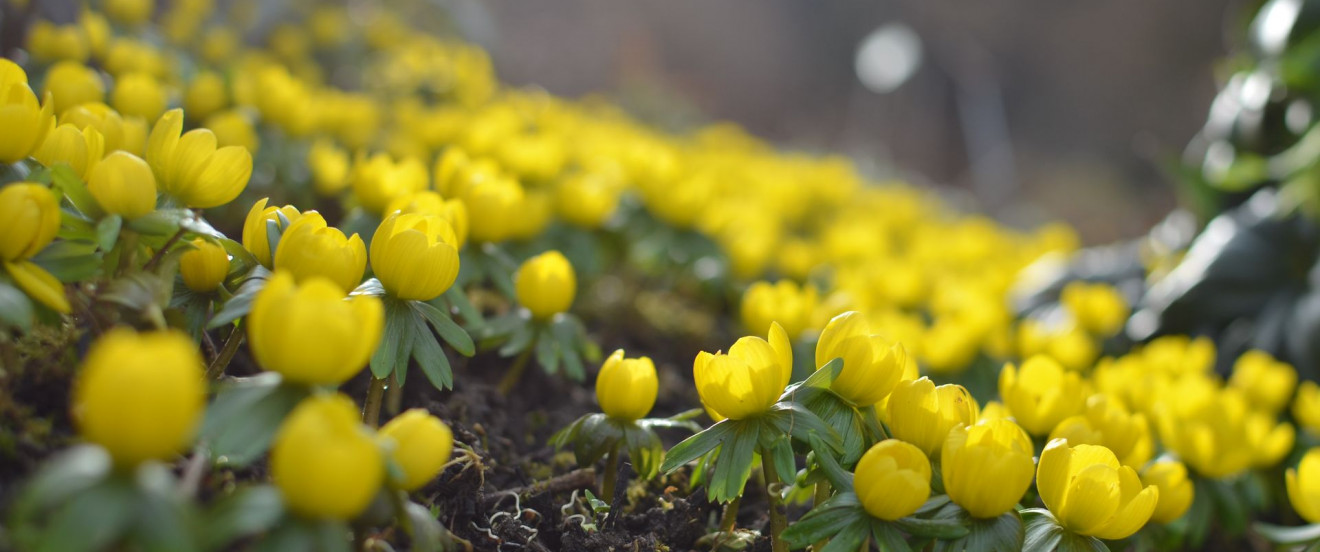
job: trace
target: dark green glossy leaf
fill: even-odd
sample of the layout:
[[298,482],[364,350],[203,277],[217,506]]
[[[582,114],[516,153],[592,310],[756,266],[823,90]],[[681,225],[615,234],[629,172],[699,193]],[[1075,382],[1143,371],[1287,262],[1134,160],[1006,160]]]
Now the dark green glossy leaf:
[[404,506],[405,514],[409,521],[409,535],[412,541],[413,549],[417,552],[437,552],[442,550],[447,532],[444,527],[430,512],[426,507],[409,501]]
[[284,514],[284,505],[280,492],[274,487],[263,485],[243,488],[220,500],[206,512],[205,524],[201,532],[201,542],[205,550],[221,550],[238,539],[264,532],[275,526]]
[[533,340],[537,339],[539,331],[535,326],[528,324],[514,327],[508,341],[501,346],[498,352],[501,357],[511,357],[524,351],[528,347],[532,345]]
[[870,518],[858,501],[856,495],[850,492],[843,492],[818,505],[784,531],[782,538],[795,548],[833,537],[849,526],[860,524],[869,531]]
[[427,303],[419,301],[409,302],[416,311],[424,317],[441,337],[460,354],[471,358],[475,353],[475,346],[470,335],[451,319],[448,314]]
[[934,551],[939,552],[952,552],[965,550],[971,552],[1014,552],[1023,548],[1025,532],[1021,516],[1014,509],[994,519],[973,519],[958,505],[948,502],[936,513],[936,519],[956,520],[966,525],[969,532],[965,537],[951,540],[939,540],[934,542]]
[[229,299],[211,319],[207,326],[208,329],[214,329],[231,323],[249,313],[253,302],[258,293],[264,288],[271,272],[263,267],[257,265]]
[[484,329],[485,321],[482,316],[480,310],[475,307],[462,287],[458,285],[454,285],[442,295],[443,300],[456,309],[463,320],[468,329],[475,332]]
[[[373,374],[377,379],[384,379],[390,376],[401,362],[406,362],[406,357],[401,359],[401,351],[400,344],[409,330],[407,317],[399,312],[406,308],[398,302],[387,299],[384,303],[385,311],[385,325],[380,343],[370,359],[370,367]],[[405,353],[411,349],[401,349]]]
[[664,455],[663,443],[653,431],[633,424],[623,425],[623,438],[629,455],[629,459],[638,475],[643,479],[650,479],[657,474]]
[[671,472],[684,465],[701,457],[718,446],[742,424],[736,420],[724,420],[688,438],[671,448],[667,453],[664,461],[661,466],[660,471],[666,473]]
[[903,530],[914,536],[945,540],[961,538],[968,535],[969,531],[960,520],[952,519],[926,519],[907,517],[894,522]]
[[1022,515],[1025,525],[1025,535],[1022,551],[1027,552],[1048,552],[1056,550],[1060,552],[1108,552],[1108,548],[1096,538],[1073,533],[1060,526],[1052,514],[1046,510],[1037,509],[1023,511]]
[[841,440],[837,432],[809,410],[800,404],[792,402],[779,402],[772,406],[770,412],[764,415],[778,432],[790,435],[801,442],[810,444],[810,436],[813,432],[820,437],[823,443],[838,453],[844,452]]
[[556,373],[559,367],[560,356],[558,343],[552,339],[536,339],[535,352],[537,363],[548,373]]
[[83,180],[66,164],[62,163],[50,168],[52,184],[69,199],[76,208],[85,215],[91,218],[98,218],[103,212],[99,205],[86,186]]
[[907,543],[898,527],[893,523],[877,519],[872,519],[871,524],[871,530],[873,541],[877,548],[882,552],[903,552],[909,550]]
[[284,418],[310,391],[304,386],[281,383],[279,374],[268,372],[252,377],[239,379],[221,386],[207,411],[200,434],[207,443],[217,463],[238,466],[245,466],[266,451]]
[[449,361],[445,353],[433,336],[428,331],[423,335],[417,336],[413,344],[412,356],[417,359],[419,366],[428,380],[436,389],[443,390],[453,389],[453,375]]
[[110,474],[113,463],[109,455],[103,448],[93,445],[77,445],[52,457],[37,473],[26,486],[21,499],[14,507],[26,514],[38,510],[45,510],[62,503],[100,483]]
[[872,530],[868,519],[863,519],[843,527],[834,535],[830,536],[829,542],[819,552],[858,552],[871,535]]
[[722,503],[730,501],[740,496],[752,471],[754,454],[757,447],[761,425],[757,423],[745,423],[739,425],[725,441],[715,462],[715,470],[707,487],[709,500]]
[[585,372],[582,360],[579,354],[582,338],[568,317],[560,317],[560,319],[554,322],[551,327],[551,331],[558,346],[565,374],[573,381],[581,381],[585,379]]
[[833,453],[818,434],[811,434],[810,439],[816,461],[821,470],[834,488],[842,492],[851,492],[853,488],[853,474],[844,470],[835,458]]
[[[829,390],[823,390],[819,392],[809,393],[810,397],[801,402],[806,409],[817,415],[827,425],[837,432],[842,441],[844,453],[839,462],[845,466],[853,466],[865,451],[867,428],[862,412]],[[805,394],[799,390],[799,395]]]
[[42,534],[40,541],[36,548],[37,552],[69,552],[94,551],[106,549],[128,530],[136,512],[137,495],[129,482],[121,478],[109,478],[94,486],[73,496],[55,512]]
[[167,488],[163,492],[142,494],[139,498],[136,523],[133,529],[134,539],[144,552],[186,552],[202,550],[198,542],[196,513],[191,503],[186,502]]
[[63,283],[69,283],[78,282],[93,277],[101,272],[104,253],[96,249],[98,245],[93,242],[76,242],[61,241],[53,243],[34,256],[30,260],[54,276]]

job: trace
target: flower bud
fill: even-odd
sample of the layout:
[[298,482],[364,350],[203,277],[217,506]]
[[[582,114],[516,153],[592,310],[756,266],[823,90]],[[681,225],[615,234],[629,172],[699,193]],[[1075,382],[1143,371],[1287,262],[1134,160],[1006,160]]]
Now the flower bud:
[[47,72],[42,95],[50,94],[53,98],[55,113],[61,114],[66,110],[82,103],[104,101],[105,87],[100,75],[94,70],[76,61],[61,61],[52,66]]
[[6,129],[0,136],[0,162],[12,164],[27,157],[40,146],[54,125],[53,102],[51,97],[47,95],[44,105],[38,102],[37,97],[29,87],[26,73],[17,65],[6,59],[0,58],[0,126]]
[[1045,436],[1063,419],[1081,412],[1086,394],[1084,383],[1077,372],[1067,371],[1050,357],[1034,356],[1025,360],[1020,369],[1011,364],[1006,365],[1000,374],[998,387],[1003,403],[1021,426],[1033,435]]
[[1103,446],[1089,445],[1070,446],[1066,439],[1057,439],[1050,442],[1041,454],[1037,474],[1037,486],[1042,500],[1062,526],[1076,533],[1111,540],[1123,539],[1138,531],[1150,518],[1159,500],[1159,487],[1144,486],[1135,471],[1130,467],[1121,465],[1112,452]]
[[516,181],[504,177],[500,177],[471,186],[460,197],[466,206],[469,215],[471,239],[478,242],[502,242],[512,237],[511,229],[516,226],[516,219],[524,215],[520,210],[524,203],[524,191]]
[[184,253],[180,259],[179,271],[186,286],[194,292],[205,293],[213,291],[220,286],[227,276],[230,268],[229,257],[223,246],[213,241],[202,238],[194,238],[191,243],[195,248]]
[[576,278],[572,265],[559,251],[549,251],[528,259],[522,264],[515,275],[515,287],[519,303],[528,309],[536,320],[546,320],[570,308],[576,292]]
[[361,283],[367,260],[367,253],[365,245],[357,233],[347,238],[339,229],[328,226],[322,216],[317,211],[308,211],[290,225],[284,232],[274,256],[275,269],[291,273],[297,281],[303,282],[312,277],[324,277],[335,283],[346,293],[353,290]]
[[120,215],[126,219],[132,219],[154,212],[157,192],[154,176],[146,162],[134,155],[116,150],[93,167],[89,174],[87,185],[88,190],[103,210],[108,214]]
[[976,421],[979,413],[979,407],[976,401],[965,388],[959,385],[949,384],[936,387],[930,379],[923,377],[914,381],[900,381],[889,397],[887,406],[889,426],[894,437],[915,445],[932,458],[940,457],[941,449],[950,430],[959,424],[970,425]]
[[984,519],[997,517],[1013,509],[1030,486],[1034,475],[1033,449],[1030,437],[1018,426],[1008,419],[997,419],[975,425],[954,427],[949,433],[942,450],[941,464],[944,487],[950,498],[975,518]]
[[400,196],[423,190],[427,187],[427,168],[419,161],[411,156],[395,162],[388,154],[380,153],[368,158],[359,158],[354,165],[351,178],[354,195],[366,211],[380,216],[386,214],[385,209],[391,201]]
[[620,189],[619,183],[607,175],[591,173],[580,173],[564,179],[556,188],[556,210],[563,219],[571,224],[588,229],[600,228],[614,213],[619,203]]
[[74,383],[72,413],[82,436],[106,449],[120,466],[130,467],[144,461],[167,459],[188,447],[202,418],[206,389],[202,367],[203,360],[195,344],[185,335],[176,331],[140,333],[117,327],[102,335],[92,346]]
[[50,244],[59,230],[61,217],[58,201],[52,190],[43,185],[34,183],[18,183],[0,187],[0,260],[9,261],[28,259]]
[[1145,485],[1159,488],[1159,501],[1150,519],[1156,522],[1167,524],[1180,518],[1189,509],[1194,498],[1194,485],[1184,464],[1175,460],[1157,460],[1146,467],[1141,474],[1141,479]]
[[119,113],[107,105],[97,102],[79,104],[65,111],[60,117],[60,124],[71,124],[83,131],[90,127],[95,129],[104,137],[105,150],[106,154],[124,149],[125,139],[125,122]]
[[423,409],[414,408],[402,413],[385,424],[379,432],[379,439],[392,444],[391,458],[402,472],[400,480],[392,482],[395,487],[408,491],[420,489],[437,476],[448,461],[452,452],[453,440],[451,429],[440,420]]
[[764,281],[754,282],[744,293],[741,306],[741,317],[744,326],[754,333],[760,333],[769,327],[771,322],[779,322],[793,339],[799,336],[810,324],[811,319],[818,302],[818,294],[816,288],[810,284],[801,286],[790,280],[781,280],[774,284]]
[[189,84],[184,93],[183,104],[186,112],[189,116],[198,120],[204,120],[212,114],[224,109],[229,103],[228,93],[224,78],[219,74],[212,71],[204,71],[197,74]]
[[331,142],[323,138],[313,143],[309,150],[307,162],[313,181],[316,190],[320,195],[330,197],[338,196],[349,184],[348,178],[350,167],[350,160],[347,152],[337,147]]
[[453,283],[459,271],[458,242],[448,221],[434,215],[412,214],[392,214],[381,223],[372,239],[370,260],[374,273],[388,292],[399,299],[428,301],[444,293]]
[[1292,396],[1298,378],[1296,370],[1289,364],[1277,360],[1267,352],[1259,350],[1251,350],[1242,354],[1234,364],[1232,376],[1229,381],[1229,386],[1241,390],[1253,406],[1275,415],[1282,410]]
[[274,221],[283,230],[287,230],[288,226],[283,226],[279,214],[288,220],[290,225],[298,220],[302,215],[295,206],[289,205],[281,207],[267,206],[269,198],[263,198],[254,203],[245,220],[242,235],[242,242],[244,246],[256,259],[259,263],[269,269],[273,267],[272,253],[270,249],[267,228],[267,221]]
[[59,164],[66,164],[81,178],[86,178],[88,171],[100,161],[104,153],[104,139],[95,128],[80,130],[72,124],[61,124],[47,134],[40,147],[31,156],[49,168]]
[[777,401],[790,379],[792,370],[792,352],[791,345],[782,327],[776,323],[771,325],[767,340],[752,336],[740,338],[729,350],[727,354],[700,352],[694,362],[694,380],[701,401],[709,412],[729,419],[743,419],[768,411]]
[[931,465],[925,454],[918,448],[908,443],[893,439],[888,439],[875,444],[861,458],[856,465],[854,483],[855,491],[863,507],[871,516],[887,521],[894,521],[912,514],[930,497]]
[[150,133],[146,159],[152,168],[160,188],[194,208],[208,208],[225,204],[237,197],[247,185],[252,171],[252,155],[244,148],[236,146],[218,147],[216,137],[209,129],[195,129],[180,136],[183,123],[183,110],[175,109],[165,113],[155,125]]
[[111,95],[111,103],[115,109],[125,116],[134,116],[149,120],[155,120],[164,112],[168,104],[168,99],[163,85],[150,75],[139,72],[133,72],[118,77]]
[[315,276],[298,285],[291,274],[281,271],[275,273],[255,298],[248,319],[248,337],[252,351],[259,365],[268,370],[281,373],[287,381],[316,385],[338,385],[352,377],[366,365],[381,339],[384,321],[384,309],[379,299],[373,296],[361,295],[345,298],[345,291],[329,280]]
[[314,395],[298,404],[283,422],[275,438],[270,455],[271,477],[283,495],[285,503],[292,512],[305,518],[347,521],[357,516],[368,506],[380,488],[385,476],[384,458],[369,429],[360,422],[358,409],[346,395],[336,393]]
[[602,366],[596,381],[596,396],[603,412],[609,416],[620,420],[632,422],[645,417],[653,407],[658,390],[658,380],[654,365],[649,357],[625,358],[623,349],[619,349],[612,353]]
[[843,367],[838,377],[831,385],[831,389],[839,396],[857,405],[871,405],[877,403],[891,392],[900,380],[906,367],[906,353],[902,345],[891,341],[881,336],[871,334],[869,326],[861,312],[851,311],[837,316],[828,323],[822,332],[816,347],[816,361],[818,370],[836,358],[843,358]]
[[466,206],[461,201],[454,199],[444,200],[440,194],[427,190],[396,198],[386,209],[387,213],[399,212],[403,214],[414,213],[418,214],[435,215],[450,222],[460,249],[466,242],[469,224]]

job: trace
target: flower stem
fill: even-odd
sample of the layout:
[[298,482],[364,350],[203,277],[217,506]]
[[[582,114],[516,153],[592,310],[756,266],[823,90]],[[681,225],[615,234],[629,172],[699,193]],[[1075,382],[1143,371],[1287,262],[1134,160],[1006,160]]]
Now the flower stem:
[[740,510],[741,496],[738,496],[725,505],[720,524],[720,528],[721,532],[726,533],[732,532],[736,524],[738,511]]
[[239,347],[243,339],[245,332],[242,323],[234,326],[218,354],[212,361],[207,370],[206,375],[208,380],[216,380],[223,376],[226,369]]
[[781,535],[787,526],[786,509],[779,494],[780,480],[774,468],[769,451],[762,451],[762,468],[765,479],[767,498],[769,505],[769,514],[771,539],[773,552],[788,552],[788,543],[782,540]]
[[509,370],[501,380],[498,385],[498,391],[503,396],[507,396],[518,382],[524,372],[531,355],[537,344],[534,339],[521,354],[515,359],[513,364]]
[[387,413],[391,416],[397,415],[400,412],[403,398],[402,393],[403,385],[399,382],[397,372],[391,376],[390,384],[386,392],[385,401],[385,406]]
[[363,422],[371,428],[375,428],[378,426],[381,404],[386,385],[386,380],[384,379],[373,377],[370,384],[363,410]]
[[[150,271],[159,263],[169,249],[182,238],[187,229],[180,227],[150,259],[143,267],[143,271]],[[132,244],[132,251],[136,252],[136,238],[134,238]]]
[[601,500],[613,501],[615,488],[618,476],[619,462],[619,451],[617,443],[608,454],[604,471],[601,492],[602,490]]
[[138,237],[137,233],[123,228],[120,233],[118,246],[120,247],[119,256],[120,254],[116,275],[122,275],[127,273],[135,262],[138,245]]
[[[815,486],[815,492],[813,500],[813,507],[818,507],[829,498],[832,490],[829,481],[820,481]],[[813,550],[822,550],[829,542],[829,538],[824,538],[817,542],[813,546]]]

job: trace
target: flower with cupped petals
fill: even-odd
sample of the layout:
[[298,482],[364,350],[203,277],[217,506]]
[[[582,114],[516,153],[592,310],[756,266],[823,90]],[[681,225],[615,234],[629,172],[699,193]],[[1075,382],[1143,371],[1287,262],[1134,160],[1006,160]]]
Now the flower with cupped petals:
[[515,290],[519,303],[528,309],[536,320],[545,320],[569,309],[576,294],[576,275],[570,262],[559,251],[549,251],[526,260],[519,268],[514,276]]
[[424,486],[438,475],[448,461],[453,449],[453,438],[451,429],[440,420],[423,409],[414,408],[404,412],[384,425],[377,436],[381,441],[386,442],[390,457],[402,472],[390,483],[398,488],[410,491],[416,490]]
[[426,301],[441,295],[454,283],[459,270],[458,243],[451,226],[446,220],[434,215],[394,213],[387,217],[380,225],[374,235],[370,247],[370,260],[373,271],[387,292],[400,299]]
[[182,109],[174,109],[165,113],[154,126],[148,139],[146,159],[156,176],[157,183],[162,190],[194,208],[208,208],[223,205],[235,199],[246,187],[252,172],[252,156],[246,148],[238,146],[217,147],[216,135],[205,128],[195,129],[181,135],[184,117]]
[[1033,447],[1030,439],[1023,429],[1010,420],[997,419],[968,426],[960,425],[950,431],[942,449],[941,464],[944,487],[951,500],[967,511],[972,517],[983,519],[997,517],[1013,509],[1030,486],[1034,475]]
[[254,357],[262,368],[281,373],[287,381],[317,385],[338,385],[349,379],[364,367],[380,342],[384,323],[384,309],[380,300],[374,296],[358,295],[345,299],[345,291],[328,279],[314,277],[298,284],[292,275],[281,271],[274,274],[255,298],[247,321],[248,337]]
[[855,467],[854,487],[859,500],[867,513],[874,517],[888,521],[894,521],[912,514],[930,497],[931,465],[925,454],[915,446],[899,440],[889,439],[875,444],[861,458]]
[[274,269],[288,271],[300,282],[313,277],[323,277],[331,280],[347,292],[353,290],[361,283],[367,260],[366,246],[357,234],[347,237],[338,229],[327,225],[323,217],[317,211],[307,211],[285,230],[275,252]]
[[1037,473],[1037,486],[1042,500],[1062,526],[1076,533],[1111,540],[1124,539],[1142,528],[1151,517],[1159,500],[1159,487],[1144,486],[1137,474],[1131,467],[1121,465],[1113,452],[1103,446],[1091,445],[1070,446],[1066,439],[1057,439],[1050,442],[1041,453]]
[[929,378],[924,377],[911,381],[900,381],[887,400],[887,421],[894,437],[917,446],[931,458],[938,458],[950,430],[957,425],[970,425],[977,420],[979,413],[979,404],[964,387],[954,384],[936,386]]
[[658,390],[658,380],[654,364],[649,357],[625,358],[623,349],[619,349],[612,353],[602,366],[596,381],[596,396],[603,412],[609,416],[621,420],[631,422],[645,417],[651,410],[655,402]]
[[[242,242],[246,250],[250,252],[259,263],[268,269],[273,267],[273,252],[270,248],[267,225],[268,221],[273,221],[284,231],[302,216],[298,209],[290,204],[281,207],[267,206],[269,198],[262,198],[253,204],[245,220],[242,232]],[[283,219],[288,221],[288,226],[284,225],[281,214]]]
[[369,505],[386,477],[384,457],[371,431],[361,423],[359,410],[347,396],[336,393],[314,395],[298,404],[286,418],[276,434],[270,455],[271,477],[283,496],[286,507],[303,518],[347,521],[357,516]]
[[766,412],[774,405],[790,380],[792,368],[792,349],[788,337],[781,326],[774,322],[769,331],[768,340],[753,336],[740,338],[726,353],[700,352],[694,362],[694,378],[700,399],[708,410],[729,419],[743,419]]
[[901,379],[906,367],[906,352],[902,345],[872,332],[863,314],[856,311],[849,311],[837,316],[830,321],[822,332],[816,346],[816,363],[818,370],[837,357],[843,359],[843,367],[838,377],[831,383],[831,389],[839,396],[857,405],[872,405],[889,395]]

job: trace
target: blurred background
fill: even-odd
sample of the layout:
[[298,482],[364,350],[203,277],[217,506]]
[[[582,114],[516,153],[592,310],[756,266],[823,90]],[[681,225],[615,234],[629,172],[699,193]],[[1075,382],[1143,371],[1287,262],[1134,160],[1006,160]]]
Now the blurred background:
[[1253,4],[1227,0],[1072,2],[1001,1],[992,3],[908,0],[865,2],[805,2],[790,0],[667,1],[663,2],[461,0],[449,3],[460,33],[489,48],[501,78],[513,84],[540,86],[560,96],[607,95],[656,122],[729,120],[784,146],[813,151],[840,151],[854,156],[870,173],[947,186],[978,200],[967,205],[1023,225],[1063,218],[1077,225],[1090,244],[1138,236],[1176,205],[1173,165],[1203,122],[1216,90],[1216,67],[1237,39]]

